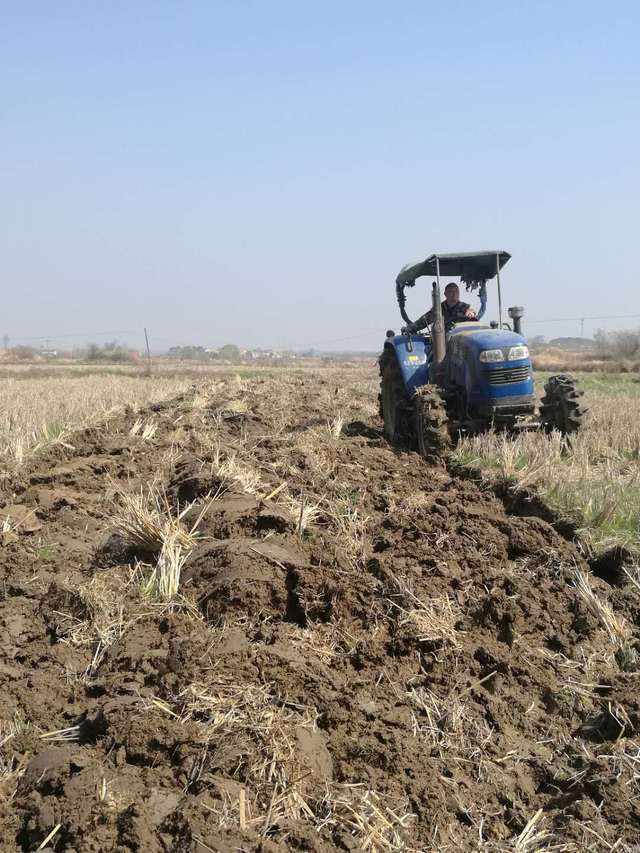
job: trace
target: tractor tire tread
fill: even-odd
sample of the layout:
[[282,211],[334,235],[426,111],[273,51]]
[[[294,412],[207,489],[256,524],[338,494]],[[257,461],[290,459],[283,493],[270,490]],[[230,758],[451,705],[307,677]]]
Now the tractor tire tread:
[[[410,428],[410,404],[400,372],[396,356],[391,349],[385,349],[379,358],[380,385],[379,402],[379,411],[384,424],[384,435],[392,445],[404,445],[412,443],[412,436]],[[393,411],[385,413],[385,397]]]
[[584,392],[578,387],[575,379],[568,374],[559,374],[549,378],[544,387],[544,395],[541,400],[540,415],[543,425],[548,429],[556,429],[565,434],[575,433],[582,427],[587,411],[583,404]]
[[415,418],[415,429],[419,453],[426,459],[433,462],[442,461],[446,458],[452,446],[446,402],[443,398],[439,387],[427,384],[418,388],[414,396]]

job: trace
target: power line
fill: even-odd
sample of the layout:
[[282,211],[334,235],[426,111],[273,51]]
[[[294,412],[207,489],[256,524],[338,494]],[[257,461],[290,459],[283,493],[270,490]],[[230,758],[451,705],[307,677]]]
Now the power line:
[[611,315],[589,316],[568,317],[560,318],[536,319],[525,319],[524,324],[537,323],[568,322],[590,320],[601,320],[624,319],[633,319],[640,318],[640,314],[626,314],[624,315]]
[[[114,330],[98,332],[83,332],[52,334],[37,336],[12,335],[13,340],[28,341],[40,341],[44,342],[75,338],[92,338],[122,335],[134,335],[142,337],[143,333],[140,329],[128,330]],[[536,324],[580,322],[602,320],[627,320],[640,318],[640,314],[625,314],[623,315],[590,315],[567,317],[525,319],[525,325]],[[329,339],[310,341],[305,341],[288,345],[289,349],[312,348],[353,341],[368,337],[372,334],[381,334],[381,327],[363,329],[355,334]],[[153,335],[154,341],[173,342],[177,337],[185,339],[190,336],[179,332],[176,336],[168,337]]]
[[141,330],[119,330],[103,332],[88,332],[66,333],[55,335],[51,334],[39,336],[34,336],[12,335],[13,338],[23,341],[27,340],[32,341],[44,341],[78,337],[99,337],[115,335],[134,334],[141,334]]
[[[635,319],[640,318],[640,314],[627,314],[623,315],[611,315],[589,316],[537,319],[524,319],[524,326],[533,323],[575,322],[598,320],[627,319]],[[328,344],[345,342],[362,338],[374,333],[381,333],[380,327],[376,327],[361,331],[357,334],[346,337],[336,338],[331,340],[317,341],[289,344],[290,348],[311,347],[323,346]]]
[[[136,335],[143,336],[144,332],[139,329],[134,330],[114,330],[103,332],[86,332],[55,334],[36,336],[11,335],[13,339],[21,341],[53,341],[80,337],[89,338],[122,335]],[[356,334],[322,341],[307,341],[288,345],[292,348],[303,347],[313,347],[327,344],[345,342],[362,338],[373,333],[380,333],[380,327],[362,330]],[[181,332],[169,337],[153,334],[153,341],[172,342],[180,338],[185,339],[191,336]]]
[[290,348],[294,348],[323,346],[329,344],[345,342],[362,338],[374,333],[381,334],[380,326],[363,330],[357,334],[343,337],[320,341],[308,341],[301,343],[288,344]]

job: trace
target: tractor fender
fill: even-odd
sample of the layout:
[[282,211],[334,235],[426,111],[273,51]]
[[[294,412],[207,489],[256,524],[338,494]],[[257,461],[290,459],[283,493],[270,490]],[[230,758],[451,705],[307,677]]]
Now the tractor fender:
[[428,383],[429,364],[431,355],[431,348],[427,339],[420,335],[397,335],[386,340],[384,347],[385,352],[394,352],[408,397],[412,397],[418,387]]

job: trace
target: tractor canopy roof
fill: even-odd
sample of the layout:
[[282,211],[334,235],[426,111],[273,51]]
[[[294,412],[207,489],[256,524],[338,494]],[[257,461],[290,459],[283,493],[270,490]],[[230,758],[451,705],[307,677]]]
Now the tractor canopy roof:
[[463,283],[469,286],[478,285],[496,276],[497,266],[496,259],[498,259],[500,270],[512,256],[507,252],[503,250],[486,251],[463,253],[431,254],[426,260],[403,267],[395,280],[398,285],[413,284],[418,277],[425,275],[437,276],[436,258],[439,262],[440,276],[449,276],[460,277]]

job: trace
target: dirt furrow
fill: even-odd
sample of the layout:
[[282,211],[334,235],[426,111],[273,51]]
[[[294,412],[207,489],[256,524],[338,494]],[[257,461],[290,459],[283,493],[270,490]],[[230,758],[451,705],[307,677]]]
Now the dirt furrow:
[[[636,671],[637,591],[590,577],[594,600],[579,595],[574,580],[589,570],[579,547],[520,500],[513,515],[491,488],[462,472],[427,466],[414,454],[394,451],[383,441],[368,389],[288,377],[253,382],[220,382],[74,437],[70,447],[59,446],[7,476],[0,498],[0,851],[33,851],[51,834],[49,849],[88,853],[101,851],[314,850],[462,850],[540,849],[546,835],[567,850],[640,850],[637,729],[640,724]],[[163,496],[169,514],[186,509],[183,525],[197,524],[197,542],[183,566],[179,595],[167,604],[144,591],[156,558],[118,532],[122,493]],[[618,631],[608,626],[598,603],[614,602]],[[539,847],[513,847],[528,827]],[[132,429],[139,418],[154,429]]]

